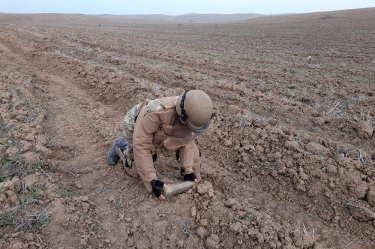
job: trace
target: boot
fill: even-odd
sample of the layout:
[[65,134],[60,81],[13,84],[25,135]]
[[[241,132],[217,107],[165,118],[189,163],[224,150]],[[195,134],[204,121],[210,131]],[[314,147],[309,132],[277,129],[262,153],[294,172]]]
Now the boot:
[[116,150],[117,147],[121,149],[121,151],[123,151],[127,148],[127,144],[126,143],[123,139],[119,138],[117,138],[114,142],[112,148],[109,150],[107,158],[107,161],[110,166],[115,166],[118,162],[120,158],[117,153]]

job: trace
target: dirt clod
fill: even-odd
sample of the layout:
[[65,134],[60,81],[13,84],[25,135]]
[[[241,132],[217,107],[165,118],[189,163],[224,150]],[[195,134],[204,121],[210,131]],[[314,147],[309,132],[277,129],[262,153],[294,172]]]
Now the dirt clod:
[[205,244],[208,249],[219,249],[220,247],[220,238],[215,234],[211,234],[211,236],[206,239]]
[[375,187],[373,186],[371,187],[370,188],[368,192],[367,199],[368,199],[368,203],[374,207],[375,207]]

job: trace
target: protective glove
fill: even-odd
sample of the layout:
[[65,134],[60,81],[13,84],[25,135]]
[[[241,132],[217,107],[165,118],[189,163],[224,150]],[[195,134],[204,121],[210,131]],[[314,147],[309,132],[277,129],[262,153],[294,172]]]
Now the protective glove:
[[154,163],[157,159],[157,154],[153,154],[152,157]]
[[159,198],[162,193],[162,189],[164,185],[164,182],[163,182],[159,180],[155,180],[155,179],[150,182],[150,183],[152,187],[152,189],[156,197]]
[[195,181],[196,177],[195,173],[191,173],[189,174],[185,174],[184,177],[184,181]]

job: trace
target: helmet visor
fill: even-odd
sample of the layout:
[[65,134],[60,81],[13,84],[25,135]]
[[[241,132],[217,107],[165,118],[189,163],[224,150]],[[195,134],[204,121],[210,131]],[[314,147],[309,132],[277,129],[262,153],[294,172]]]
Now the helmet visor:
[[210,121],[207,122],[203,127],[199,128],[195,127],[192,125],[190,123],[188,119],[184,120],[184,121],[186,125],[189,129],[191,131],[195,133],[199,133],[197,134],[204,132],[209,127]]

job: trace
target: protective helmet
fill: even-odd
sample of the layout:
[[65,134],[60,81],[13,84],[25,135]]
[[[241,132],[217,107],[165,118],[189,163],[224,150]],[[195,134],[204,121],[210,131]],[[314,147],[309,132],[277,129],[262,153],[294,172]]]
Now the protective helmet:
[[187,90],[177,99],[176,106],[176,110],[178,114],[186,124],[189,129],[193,132],[200,133],[204,131],[208,128],[210,120],[212,116],[213,108],[212,102],[210,98],[204,91],[198,90]]

